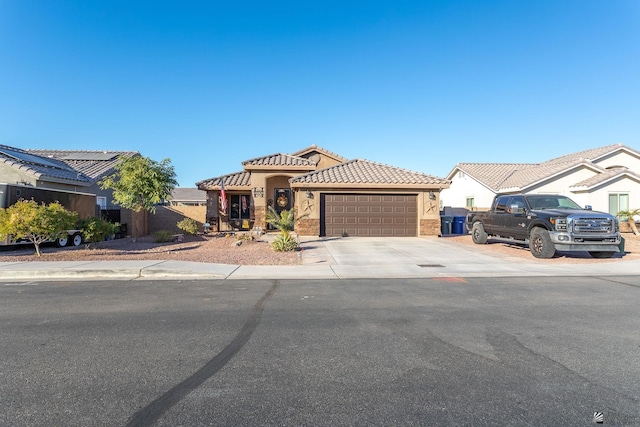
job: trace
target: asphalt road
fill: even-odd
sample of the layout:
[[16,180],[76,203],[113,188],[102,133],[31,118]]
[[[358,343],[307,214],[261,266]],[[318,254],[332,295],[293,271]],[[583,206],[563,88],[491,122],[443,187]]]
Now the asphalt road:
[[249,425],[593,425],[594,412],[603,412],[604,425],[640,425],[640,279],[636,277],[533,278],[406,279],[402,280],[179,281],[30,282],[0,283],[0,426],[86,426],[153,425],[164,426]]

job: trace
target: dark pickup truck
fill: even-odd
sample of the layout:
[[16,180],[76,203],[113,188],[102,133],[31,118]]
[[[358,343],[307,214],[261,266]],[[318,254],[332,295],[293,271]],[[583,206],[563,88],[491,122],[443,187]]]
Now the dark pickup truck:
[[506,241],[528,244],[531,252],[536,258],[552,258],[556,251],[587,251],[593,258],[609,258],[622,249],[618,220],[610,214],[583,209],[572,200],[565,196],[545,194],[496,195],[489,211],[469,212],[466,219],[466,226],[472,236],[473,243],[486,244],[489,238]]

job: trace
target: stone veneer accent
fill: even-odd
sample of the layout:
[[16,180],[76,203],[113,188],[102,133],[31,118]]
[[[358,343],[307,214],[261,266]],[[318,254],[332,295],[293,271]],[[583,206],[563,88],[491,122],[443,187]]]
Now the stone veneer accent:
[[319,236],[320,232],[320,220],[318,219],[302,218],[295,226],[295,230],[299,235],[308,236]]
[[436,236],[441,234],[441,225],[440,218],[435,219],[421,219],[420,222],[419,236],[429,236],[431,235]]
[[266,231],[267,227],[266,220],[265,222],[267,208],[263,206],[255,206],[254,209],[254,227],[260,227],[264,230]]

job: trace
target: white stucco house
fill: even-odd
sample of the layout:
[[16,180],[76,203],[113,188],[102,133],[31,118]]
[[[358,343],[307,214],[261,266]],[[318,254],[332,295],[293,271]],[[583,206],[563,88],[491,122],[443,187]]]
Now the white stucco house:
[[441,203],[443,207],[455,207],[473,210],[487,209],[496,194],[534,193],[550,193],[568,196],[583,206],[590,205],[595,210],[616,214],[622,210],[632,210],[640,207],[640,152],[622,144],[615,144],[569,154],[540,163],[458,163],[445,178],[451,181],[450,187],[441,192]]

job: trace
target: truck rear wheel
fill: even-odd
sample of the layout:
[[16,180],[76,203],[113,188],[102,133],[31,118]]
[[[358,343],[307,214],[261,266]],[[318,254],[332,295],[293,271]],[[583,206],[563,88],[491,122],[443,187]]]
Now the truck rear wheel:
[[555,248],[551,239],[548,231],[539,227],[537,227],[532,230],[530,234],[529,245],[530,251],[534,257],[539,258],[546,258],[544,259],[552,258],[555,254]]
[[473,224],[472,229],[472,239],[474,243],[479,244],[486,244],[488,239],[488,236],[484,229],[484,228],[482,224],[483,223],[477,222]]
[[610,258],[614,256],[615,252],[607,251],[589,251],[590,256],[594,258]]

